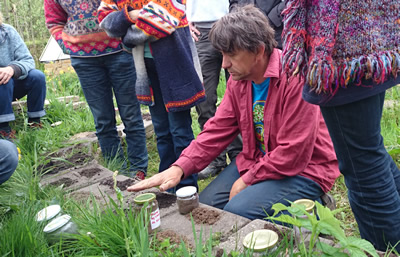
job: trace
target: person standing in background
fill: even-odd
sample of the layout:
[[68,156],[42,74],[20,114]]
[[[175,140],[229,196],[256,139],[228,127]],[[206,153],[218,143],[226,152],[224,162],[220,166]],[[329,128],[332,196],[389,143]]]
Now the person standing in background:
[[[181,153],[190,143],[194,138],[190,111],[192,107],[205,100],[205,93],[202,81],[200,66],[195,46],[191,37],[186,14],[186,1],[166,0],[151,1],[147,0],[138,1],[120,0],[103,0],[99,9],[100,27],[105,29],[111,37],[121,37],[125,46],[132,48],[138,78],[136,84],[136,91],[140,102],[149,106],[155,133],[157,138],[157,147],[160,159],[159,173],[166,169],[177,160]],[[172,193],[181,187],[189,185],[198,187],[196,173],[182,181],[177,187],[170,190]]]
[[12,107],[12,101],[19,99],[27,95],[28,121],[29,126],[33,128],[41,128],[42,124],[40,118],[45,115],[44,104],[46,96],[46,84],[45,75],[39,70],[35,69],[35,63],[33,58],[26,45],[16,30],[11,26],[2,22],[3,18],[0,12],[0,137],[6,139],[11,139],[15,138],[15,131],[11,129],[9,122],[15,120],[15,116]]
[[[201,103],[196,106],[200,128],[202,131],[206,122],[216,114],[218,96],[217,92],[220,76],[222,64],[222,54],[213,47],[208,37],[211,28],[214,22],[229,12],[229,0],[214,1],[210,0],[187,0],[187,14],[192,37],[195,41],[196,46],[199,57],[202,72],[205,90],[207,96],[206,101]],[[198,174],[199,179],[203,179],[217,174],[227,166],[226,154],[228,154],[230,160],[233,161],[240,152],[242,148],[242,141],[240,135],[227,147],[226,151],[222,152],[214,161]],[[227,82],[230,74],[225,71],[225,78]],[[213,8],[209,8],[212,4]]]
[[229,0],[230,5],[229,9],[231,13],[235,8],[237,8],[249,4],[253,4],[263,12],[267,17],[269,21],[271,26],[275,32],[275,39],[277,42],[277,48],[282,49],[282,43],[283,17],[281,14],[285,6],[285,0]]
[[358,225],[361,237],[369,241],[379,250],[384,251],[393,247],[400,251],[400,170],[385,148],[380,126],[386,90],[400,83],[400,4],[398,0],[369,1],[359,0],[318,0],[314,1],[290,0],[284,12],[284,39],[283,66],[285,73],[291,76],[299,75],[306,80],[302,95],[304,100],[312,104],[319,105],[333,142],[340,170],[344,177],[348,192],[349,201]]
[[[97,9],[100,4],[100,0],[91,0],[87,1],[77,0],[68,1],[62,0],[44,0],[46,25],[65,53],[71,55],[71,63],[79,78],[84,95],[93,115],[98,139],[105,161],[117,160],[123,163],[122,174],[139,179],[144,179],[147,171],[148,159],[146,144],[146,137],[139,103],[137,99],[134,85],[136,80],[135,68],[131,54],[122,50],[120,38],[111,38],[100,28],[97,18]],[[120,115],[125,128],[127,146],[127,154],[130,165],[128,170],[120,140],[116,127],[115,111],[113,100],[114,94]]]

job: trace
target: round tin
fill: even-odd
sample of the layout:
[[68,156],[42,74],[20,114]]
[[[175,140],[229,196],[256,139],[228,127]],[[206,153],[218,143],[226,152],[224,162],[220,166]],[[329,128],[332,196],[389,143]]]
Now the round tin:
[[40,222],[47,221],[48,221],[54,218],[55,217],[60,216],[61,212],[61,208],[60,205],[51,205],[39,211],[36,216],[36,221]]
[[248,249],[252,249],[256,252],[262,252],[268,249],[272,248],[277,244],[279,237],[277,233],[271,230],[267,229],[260,229],[262,230],[257,230],[247,234],[243,240],[243,246]]
[[312,213],[312,209],[313,210],[315,206],[315,202],[313,200],[307,199],[299,199],[295,201],[294,202],[294,203],[299,205],[303,205],[308,213]]

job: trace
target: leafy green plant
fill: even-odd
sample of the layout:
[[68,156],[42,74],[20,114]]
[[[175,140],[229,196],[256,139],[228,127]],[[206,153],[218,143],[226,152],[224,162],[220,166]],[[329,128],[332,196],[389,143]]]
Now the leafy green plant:
[[[295,227],[299,228],[300,234],[300,239],[298,243],[299,252],[299,256],[339,256],[360,256],[367,256],[366,252],[372,256],[377,257],[378,255],[372,244],[366,240],[354,237],[347,237],[340,226],[340,221],[335,218],[334,213],[338,211],[333,211],[317,202],[315,202],[316,206],[316,215],[311,214],[306,211],[304,206],[292,203],[292,206],[286,206],[280,203],[274,204],[272,208],[275,214],[267,219],[293,225]],[[338,242],[334,247],[326,243],[321,241],[319,237],[321,234],[333,236]],[[305,246],[305,241],[303,237],[302,228],[306,229],[310,231],[309,244]],[[281,214],[284,211],[288,211],[291,215]]]

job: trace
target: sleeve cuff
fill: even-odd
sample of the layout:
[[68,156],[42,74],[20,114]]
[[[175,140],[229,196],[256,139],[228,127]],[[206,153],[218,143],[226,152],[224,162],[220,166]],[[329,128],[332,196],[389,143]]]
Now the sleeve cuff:
[[22,74],[22,71],[20,67],[16,65],[12,64],[8,65],[14,70],[14,74],[13,77],[14,79],[18,79]]
[[176,162],[171,165],[173,166],[177,166],[181,167],[183,171],[183,175],[182,179],[183,179],[193,174],[194,166],[189,158],[182,156]]

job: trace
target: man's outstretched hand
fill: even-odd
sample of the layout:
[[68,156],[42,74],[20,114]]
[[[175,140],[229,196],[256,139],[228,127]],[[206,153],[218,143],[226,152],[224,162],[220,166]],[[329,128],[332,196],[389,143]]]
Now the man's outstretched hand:
[[159,186],[160,191],[165,191],[170,188],[175,187],[180,181],[183,174],[183,170],[178,166],[171,166],[171,167],[164,171],[155,175],[136,184],[131,186],[126,190],[131,191],[140,191],[149,188]]

